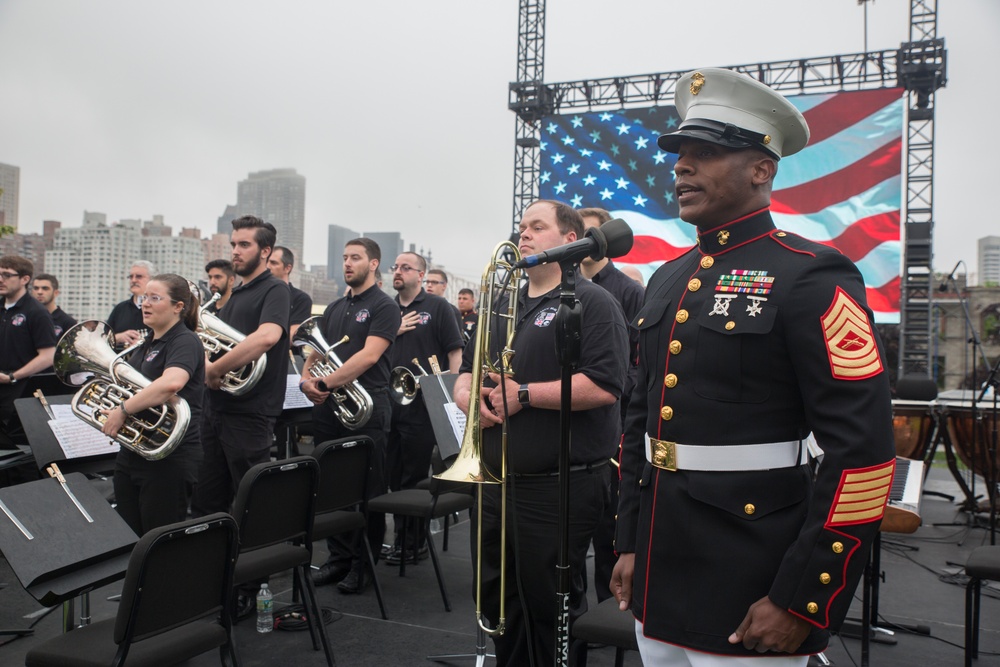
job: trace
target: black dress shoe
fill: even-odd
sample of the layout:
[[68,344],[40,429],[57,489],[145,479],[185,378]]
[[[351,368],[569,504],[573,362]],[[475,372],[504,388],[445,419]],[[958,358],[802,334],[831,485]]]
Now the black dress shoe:
[[[426,542],[419,550],[415,551],[409,548],[405,552],[406,564],[414,564],[429,557],[429,550]],[[385,559],[387,565],[394,566],[399,566],[403,558],[403,550],[397,547]]]
[[311,571],[312,579],[314,586],[322,586],[339,582],[347,576],[350,571],[350,566],[339,566],[328,564],[324,564],[317,570]]
[[368,584],[368,578],[364,570],[351,570],[337,586],[339,591],[344,594],[361,594]]

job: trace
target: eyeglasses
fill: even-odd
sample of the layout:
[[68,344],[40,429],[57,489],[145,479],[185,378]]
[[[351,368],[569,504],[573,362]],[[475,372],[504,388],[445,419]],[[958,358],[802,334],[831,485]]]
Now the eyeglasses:
[[172,303],[177,302],[167,297],[155,294],[150,295],[145,295],[144,299],[154,305],[157,305],[163,301],[168,301]]
[[0,271],[0,277],[5,280],[9,280],[10,279],[20,277],[20,274],[16,272],[12,272]]
[[419,269],[410,266],[405,264],[399,265],[401,264],[395,264],[390,267],[391,271],[396,272],[397,270],[402,272],[419,271]]
[[447,284],[443,281],[435,280],[425,280],[424,283],[425,285],[436,286],[443,285]]

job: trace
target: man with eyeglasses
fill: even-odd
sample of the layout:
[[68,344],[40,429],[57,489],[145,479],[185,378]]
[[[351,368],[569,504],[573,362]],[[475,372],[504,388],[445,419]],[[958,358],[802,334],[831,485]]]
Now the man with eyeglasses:
[[[442,361],[447,360],[448,371],[457,372],[460,366],[464,342],[457,323],[452,314],[454,308],[445,299],[420,288],[427,262],[420,254],[405,252],[398,256],[393,267],[393,286],[397,293],[396,299],[401,315],[401,324],[396,341],[389,353],[391,368],[404,367],[419,376],[429,367],[428,359],[433,356]],[[436,441],[422,392],[418,392],[413,401],[407,405],[393,403],[392,422],[388,440],[389,486],[392,491],[412,488],[420,481],[427,478]],[[418,544],[419,524],[411,519],[406,531],[408,545],[400,544],[400,534],[404,517],[398,516],[394,521],[396,532],[393,549],[386,557],[387,564],[398,565],[405,556],[408,563],[423,558],[428,554],[425,544]],[[436,276],[440,273],[433,270],[427,276]]]
[[129,298],[117,304],[107,319],[107,323],[115,333],[115,349],[120,351],[138,342],[146,335],[147,331],[142,318],[141,306],[146,284],[156,272],[152,263],[142,260],[138,260],[132,263],[127,277],[131,294]]
[[51,366],[53,361],[56,339],[52,320],[45,308],[26,292],[33,274],[33,263],[25,258],[14,255],[0,256],[0,293],[4,298],[4,309],[0,317],[0,444],[9,449],[14,444],[9,432],[9,423],[14,413],[14,401],[21,396],[25,387],[23,380]]
[[[399,311],[391,298],[375,284],[381,257],[380,246],[370,238],[357,238],[346,242],[343,254],[343,275],[350,292],[328,305],[321,318],[319,327],[326,341],[332,344],[347,336],[348,340],[337,347],[336,353],[343,364],[328,376],[311,378],[310,368],[322,359],[318,352],[311,353],[304,365],[300,389],[316,406],[312,409],[314,441],[318,443],[345,437],[364,436],[371,438],[373,445],[367,488],[369,499],[386,491],[385,472],[386,445],[391,409],[388,391],[391,367],[386,352],[396,339],[400,323]],[[359,594],[366,586],[364,544],[361,530],[350,536],[327,538],[328,559],[312,576],[316,586],[338,583],[338,589],[344,594]],[[335,415],[335,403],[329,393],[356,381],[365,389],[372,399],[372,412],[367,422],[355,430],[348,429]],[[368,521],[367,539],[376,559],[381,547],[385,530],[384,515],[371,515]]]
[[[427,294],[445,298],[448,285],[448,279],[447,275],[443,270],[437,269],[431,269],[426,272],[426,277],[423,282]],[[454,311],[460,330],[463,330],[463,322],[461,313],[457,307],[451,306]]]

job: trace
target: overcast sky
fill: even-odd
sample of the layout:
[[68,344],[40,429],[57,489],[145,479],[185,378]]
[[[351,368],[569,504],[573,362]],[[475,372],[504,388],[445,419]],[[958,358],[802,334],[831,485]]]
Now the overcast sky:
[[[0,161],[21,167],[20,230],[38,233],[45,218],[78,227],[86,210],[104,212],[112,220],[163,215],[175,231],[190,225],[211,233],[226,205],[236,201],[236,183],[252,171],[290,167],[306,177],[306,263],[326,263],[327,224],[334,223],[361,231],[400,230],[405,242],[433,251],[433,260],[464,277],[478,277],[494,244],[511,232],[515,117],[507,110],[508,83],[516,77],[517,0],[387,0],[362,3],[241,0],[157,3],[123,0],[0,0]],[[855,0],[701,0],[695,3],[664,0],[548,0],[544,80],[553,82],[853,53],[864,50],[864,11]],[[995,63],[1000,63],[1000,3],[995,0],[939,0],[938,36],[946,38],[949,82],[936,97],[935,268],[946,272],[961,258],[975,271],[975,239],[1000,231],[990,204],[998,183],[991,157],[1000,100]],[[909,0],[879,0],[868,9],[868,50],[892,49],[909,39]]]

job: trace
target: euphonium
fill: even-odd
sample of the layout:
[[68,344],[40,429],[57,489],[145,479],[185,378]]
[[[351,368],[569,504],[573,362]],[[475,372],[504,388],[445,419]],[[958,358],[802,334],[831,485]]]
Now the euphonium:
[[[123,356],[131,352],[134,346],[117,355],[112,348],[113,333],[107,323],[91,320],[72,327],[60,339],[55,350],[54,371],[61,381],[70,386],[82,386],[71,401],[72,412],[79,418],[95,428],[101,430],[106,419],[99,409],[115,410],[129,398],[149,385],[151,381],[123,360]],[[184,399],[178,397],[158,407],[152,407],[126,417],[125,423],[113,439],[122,446],[149,460],[159,460],[169,455],[181,442],[190,422],[190,408]]]
[[[491,261],[484,270],[481,281],[481,301],[480,318],[476,331],[474,354],[471,375],[471,387],[465,428],[459,453],[451,467],[434,477],[445,481],[478,483],[478,542],[476,570],[476,581],[481,582],[482,548],[482,484],[501,484],[500,588],[499,616],[496,627],[491,629],[484,624],[481,608],[481,586],[476,589],[476,609],[477,623],[482,631],[491,635],[501,635],[505,630],[506,519],[506,480],[507,420],[501,422],[501,460],[499,477],[491,474],[482,461],[482,429],[480,419],[480,402],[481,390],[486,373],[509,374],[510,362],[514,353],[512,346],[517,319],[518,302],[517,291],[524,271],[512,269],[512,265],[520,260],[520,253],[512,242],[504,242],[496,246]],[[490,351],[494,316],[504,321],[506,335],[497,358],[493,359]],[[506,312],[495,312],[498,300],[502,294],[507,294]]]
[[[199,324],[196,332],[210,358],[216,358],[230,351],[240,342],[245,339],[245,335],[223,321],[217,316],[207,311],[208,306],[218,300],[219,294],[215,293],[210,301],[199,310]],[[221,390],[236,396],[244,394],[252,389],[264,375],[267,359],[265,354],[243,366],[227,372],[222,379]]]
[[[355,430],[364,426],[371,417],[373,410],[373,399],[358,381],[354,381],[342,387],[331,389],[329,397],[335,401],[334,411],[339,421],[348,429]],[[299,327],[293,339],[293,345],[308,345],[324,358],[313,364],[309,370],[311,376],[317,378],[327,377],[341,367],[343,363],[332,349],[336,346],[348,341],[349,337],[345,336],[333,346],[327,343],[319,328],[320,317],[313,317],[304,321]]]

